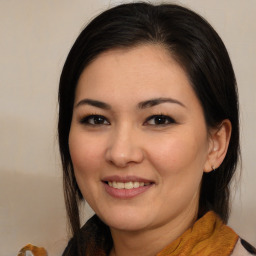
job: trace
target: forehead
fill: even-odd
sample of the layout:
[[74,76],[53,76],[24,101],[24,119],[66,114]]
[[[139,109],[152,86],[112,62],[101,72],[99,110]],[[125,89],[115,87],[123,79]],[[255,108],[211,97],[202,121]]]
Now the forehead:
[[91,63],[87,66],[80,76],[76,92],[76,100],[82,97],[95,97],[106,100],[122,99],[127,100],[131,95],[133,99],[140,97],[138,100],[143,100],[148,98],[163,97],[167,95],[171,97],[191,97],[194,93],[187,76],[183,69],[171,56],[169,52],[161,45],[142,45],[131,48],[113,49],[101,54]]

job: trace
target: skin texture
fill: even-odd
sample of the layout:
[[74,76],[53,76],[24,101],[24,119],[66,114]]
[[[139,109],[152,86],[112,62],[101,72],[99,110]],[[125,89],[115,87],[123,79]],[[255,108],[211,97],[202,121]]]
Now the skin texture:
[[[213,166],[218,167],[225,155],[231,131],[230,122],[225,120],[219,128],[209,131],[206,126],[202,108],[192,88],[185,72],[160,45],[143,45],[128,49],[119,49],[111,50],[100,55],[83,71],[77,86],[69,140],[70,152],[78,185],[85,199],[100,218],[110,227],[114,243],[111,255],[154,255],[184,232],[195,221],[197,214],[201,179],[204,171],[211,171]],[[142,193],[130,198],[117,198],[107,193],[104,182],[106,178],[114,175],[129,180],[129,176],[150,180],[152,185]],[[158,98],[157,99],[169,98],[173,100],[154,105],[140,103]],[[107,104],[94,106],[85,99],[103,102]],[[100,115],[101,119],[85,118],[91,115]],[[151,117],[158,114],[158,118]]]

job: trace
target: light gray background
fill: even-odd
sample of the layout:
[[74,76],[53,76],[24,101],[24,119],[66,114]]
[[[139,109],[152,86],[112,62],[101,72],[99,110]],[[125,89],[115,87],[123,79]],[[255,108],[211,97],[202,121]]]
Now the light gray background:
[[[17,254],[20,248],[29,242],[45,247],[52,256],[60,255],[67,241],[66,223],[62,192],[60,163],[57,150],[56,129],[57,107],[57,90],[59,77],[66,55],[81,29],[91,18],[107,8],[121,1],[98,0],[0,0],[0,156],[0,255],[9,256]],[[255,167],[256,117],[256,20],[256,0],[192,0],[171,1],[180,3],[202,14],[215,28],[221,36],[229,51],[237,77],[241,103],[242,143],[243,162],[242,175],[237,186],[241,186],[234,195],[233,211],[230,220],[230,224],[239,234],[250,242],[256,245],[256,202],[255,189],[256,171]]]

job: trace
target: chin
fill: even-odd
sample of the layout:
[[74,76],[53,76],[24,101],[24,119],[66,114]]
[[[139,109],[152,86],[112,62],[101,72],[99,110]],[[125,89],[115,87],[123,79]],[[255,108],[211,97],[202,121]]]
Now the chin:
[[146,224],[142,223],[135,222],[133,223],[126,221],[128,222],[121,221],[123,222],[116,222],[110,223],[109,227],[112,229],[116,229],[116,230],[132,232],[140,231],[146,228],[147,226]]
[[145,229],[148,225],[149,220],[148,217],[144,217],[144,216],[138,214],[140,213],[130,214],[126,214],[115,213],[111,214],[107,215],[109,216],[105,216],[102,218],[100,217],[109,227],[117,230],[128,231],[136,231]]

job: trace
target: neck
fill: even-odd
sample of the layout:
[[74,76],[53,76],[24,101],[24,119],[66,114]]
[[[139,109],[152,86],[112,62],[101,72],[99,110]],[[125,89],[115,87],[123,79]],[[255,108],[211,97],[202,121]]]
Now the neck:
[[156,255],[165,247],[184,233],[187,229],[193,225],[197,218],[197,209],[190,209],[183,213],[178,215],[175,219],[173,219],[166,224],[151,228],[138,231],[133,231],[119,230],[111,228],[111,232],[114,246],[109,256],[131,256],[129,255],[138,256],[149,256]]

